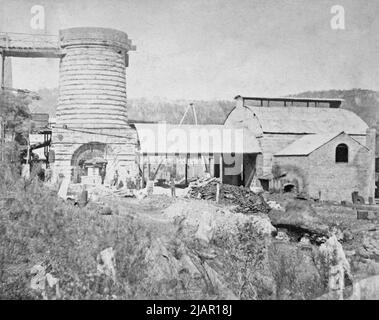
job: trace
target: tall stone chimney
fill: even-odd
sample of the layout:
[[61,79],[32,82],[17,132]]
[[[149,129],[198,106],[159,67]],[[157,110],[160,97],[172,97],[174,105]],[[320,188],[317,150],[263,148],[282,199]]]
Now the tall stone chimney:
[[60,63],[59,95],[55,127],[53,131],[52,149],[55,155],[53,170],[55,179],[60,173],[66,177],[70,176],[72,182],[79,182],[83,169],[83,162],[99,161],[106,163],[106,181],[112,179],[116,170],[121,179],[128,169],[133,173],[137,170],[135,163],[135,147],[137,140],[135,132],[128,124],[127,109],[126,80],[126,68],[128,64],[128,51],[135,49],[126,33],[117,30],[100,28],[71,28],[60,31],[60,44],[63,54]]

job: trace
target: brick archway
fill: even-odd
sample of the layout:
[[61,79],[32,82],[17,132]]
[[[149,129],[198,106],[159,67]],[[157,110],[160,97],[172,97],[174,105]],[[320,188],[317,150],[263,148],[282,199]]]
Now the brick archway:
[[80,182],[80,177],[83,173],[82,170],[84,161],[96,158],[103,158],[105,161],[111,152],[110,148],[107,144],[98,142],[91,142],[82,145],[75,150],[71,159],[71,181],[75,183]]

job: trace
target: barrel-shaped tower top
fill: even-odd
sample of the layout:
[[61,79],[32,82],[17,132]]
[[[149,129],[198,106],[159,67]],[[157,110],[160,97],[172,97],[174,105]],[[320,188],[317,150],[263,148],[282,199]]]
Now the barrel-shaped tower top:
[[96,44],[115,47],[122,49],[125,51],[130,51],[135,50],[135,46],[133,46],[131,41],[126,33],[115,29],[106,28],[90,27],[74,27],[76,28],[71,28],[60,30],[60,45],[63,49],[68,46],[81,45],[96,45]]

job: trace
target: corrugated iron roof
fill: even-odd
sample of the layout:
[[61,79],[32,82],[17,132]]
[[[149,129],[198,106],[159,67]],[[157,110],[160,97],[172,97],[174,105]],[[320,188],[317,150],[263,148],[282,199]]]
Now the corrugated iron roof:
[[245,122],[258,122],[259,128],[255,129],[257,135],[260,131],[264,133],[280,133],[313,134],[336,132],[345,132],[349,134],[362,135],[366,134],[368,126],[358,115],[348,110],[336,108],[294,107],[259,107],[245,106],[243,109],[250,111],[241,113],[241,108],[236,108],[231,112],[226,121],[226,124],[231,124],[241,122],[240,126]]
[[346,100],[342,99],[338,99],[320,98],[297,97],[288,97],[290,96],[284,97],[253,97],[243,96],[237,95],[234,99],[242,98],[243,99],[249,101],[247,100],[254,101],[263,101],[261,100],[268,101],[285,101],[290,102],[294,101],[303,102],[322,102],[326,103],[333,102],[337,102],[341,103]]
[[[305,136],[295,141],[291,144],[285,148],[275,154],[275,156],[306,156],[310,154],[319,148],[335,138],[343,134],[347,134],[344,132],[333,132],[335,133],[317,134],[310,134]],[[358,143],[360,143],[355,140],[348,135],[346,136]]]
[[246,129],[240,128],[228,128],[221,125],[173,125],[162,123],[154,124],[136,123],[135,126],[138,135],[140,147],[140,152],[144,154],[201,154],[224,153],[261,153],[261,149],[257,140],[253,133]]

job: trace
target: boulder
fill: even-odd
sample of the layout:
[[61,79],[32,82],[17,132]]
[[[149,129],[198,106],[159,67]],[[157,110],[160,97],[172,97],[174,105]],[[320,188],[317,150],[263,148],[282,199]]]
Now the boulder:
[[288,242],[290,241],[290,237],[288,236],[286,232],[282,231],[278,231],[276,238],[278,240]]
[[261,187],[251,186],[250,189],[251,191],[259,195],[263,193],[264,191],[265,190]]
[[114,282],[115,280],[116,282],[116,278],[115,257],[115,253],[112,247],[108,247],[110,248],[105,249],[98,254],[97,259],[97,274],[100,275],[105,275],[112,278]]
[[305,234],[300,240],[299,242],[302,244],[307,245],[311,244],[310,243],[309,235]]
[[63,178],[63,180],[59,188],[58,192],[58,196],[65,200],[66,200],[69,186],[70,184],[70,178]]
[[354,234],[350,231],[352,230],[347,229],[343,231],[343,241],[346,242],[352,241],[354,238]]
[[139,200],[141,200],[147,197],[147,189],[145,188],[146,189],[136,190],[134,193],[135,197]]
[[199,217],[198,222],[198,227],[196,232],[195,235],[196,238],[205,242],[208,243],[212,240],[215,230],[215,222],[211,213],[205,212]]
[[335,265],[341,265],[345,271],[349,274],[350,274],[350,265],[346,257],[345,253],[341,244],[338,240],[336,236],[337,235],[332,235],[328,240],[319,247],[320,252],[325,256],[326,256],[331,263]]
[[364,255],[370,258],[377,259],[379,259],[379,231],[374,231],[376,232],[366,232],[364,236],[363,237],[362,243],[362,247],[360,252],[364,252],[365,254]]
[[187,271],[194,279],[198,279],[201,278],[201,274],[192,260],[187,254],[183,254],[179,260],[181,268],[180,268],[179,272]]
[[280,211],[285,211],[285,209],[278,203],[272,200],[268,201],[267,202],[267,203],[271,209],[277,210]]
[[51,265],[45,262],[44,263],[33,266],[30,272],[32,274],[32,278],[30,284],[30,288],[35,291],[39,292],[44,300],[48,300],[47,288],[55,288],[55,295],[54,299],[60,298],[59,279],[55,277],[47,271],[51,269]]
[[370,259],[360,259],[357,265],[356,264],[356,269],[358,270],[360,274],[365,275],[371,275],[369,276],[379,275],[379,263]]
[[379,275],[375,276],[374,276],[355,282],[353,285],[353,294],[347,299],[350,300],[379,300]]
[[25,179],[29,179],[30,177],[30,164],[23,164],[22,167],[22,171],[21,176]]
[[339,242],[335,234],[333,234],[327,241],[320,246],[320,253],[325,257],[327,262],[329,266],[329,292],[331,296],[341,300],[343,299],[343,292],[345,288],[345,274],[350,280],[351,278],[350,265],[347,259],[344,251],[342,246]]
[[156,239],[147,250],[145,257],[145,260],[149,266],[149,274],[151,278],[158,282],[164,280],[175,278],[179,272],[180,268],[179,262],[175,258],[167,249],[160,239]]
[[38,264],[38,265],[33,266],[30,272],[33,276],[31,280],[30,286],[32,290],[40,291],[41,293],[45,291],[46,281],[46,272],[45,267],[41,266],[43,265]]
[[[379,300],[379,275],[376,275],[361,279],[353,282],[352,287],[346,287],[344,294],[344,300]],[[322,300],[329,300],[336,299],[334,292],[330,292],[317,299]]]
[[285,228],[296,231],[297,230],[301,232],[312,234],[316,234],[322,236],[329,235],[329,227],[320,220],[312,206],[306,201],[300,200],[293,200],[288,202],[285,208],[285,212],[273,209],[269,213],[269,217],[273,226],[281,228]]
[[196,250],[189,250],[183,245],[179,244],[175,257],[166,247],[166,246],[161,239],[156,239],[147,250],[145,260],[149,266],[148,277],[154,279],[154,282],[159,283],[166,281],[170,282],[174,279],[180,279],[180,275],[183,273],[188,273],[192,279],[202,279],[203,283],[207,286],[209,290],[217,294],[223,299],[236,299],[236,297],[233,293],[227,286],[223,278],[207,261],[201,253]]
[[203,267],[206,273],[207,277],[207,278],[212,286],[216,291],[216,292],[220,294],[222,300],[238,300],[237,296],[228,288],[224,280],[214,269],[209,266],[207,262],[203,262]]
[[258,234],[270,236],[276,236],[277,232],[277,230],[271,223],[269,219],[265,216],[251,215],[253,216],[249,216],[249,218],[252,223]]
[[331,234],[335,235],[338,241],[342,241],[344,239],[344,235],[342,231],[338,228],[336,226],[332,226],[330,229],[330,234]]
[[112,211],[111,207],[107,206],[105,206],[100,209],[100,214],[103,215],[112,215]]

